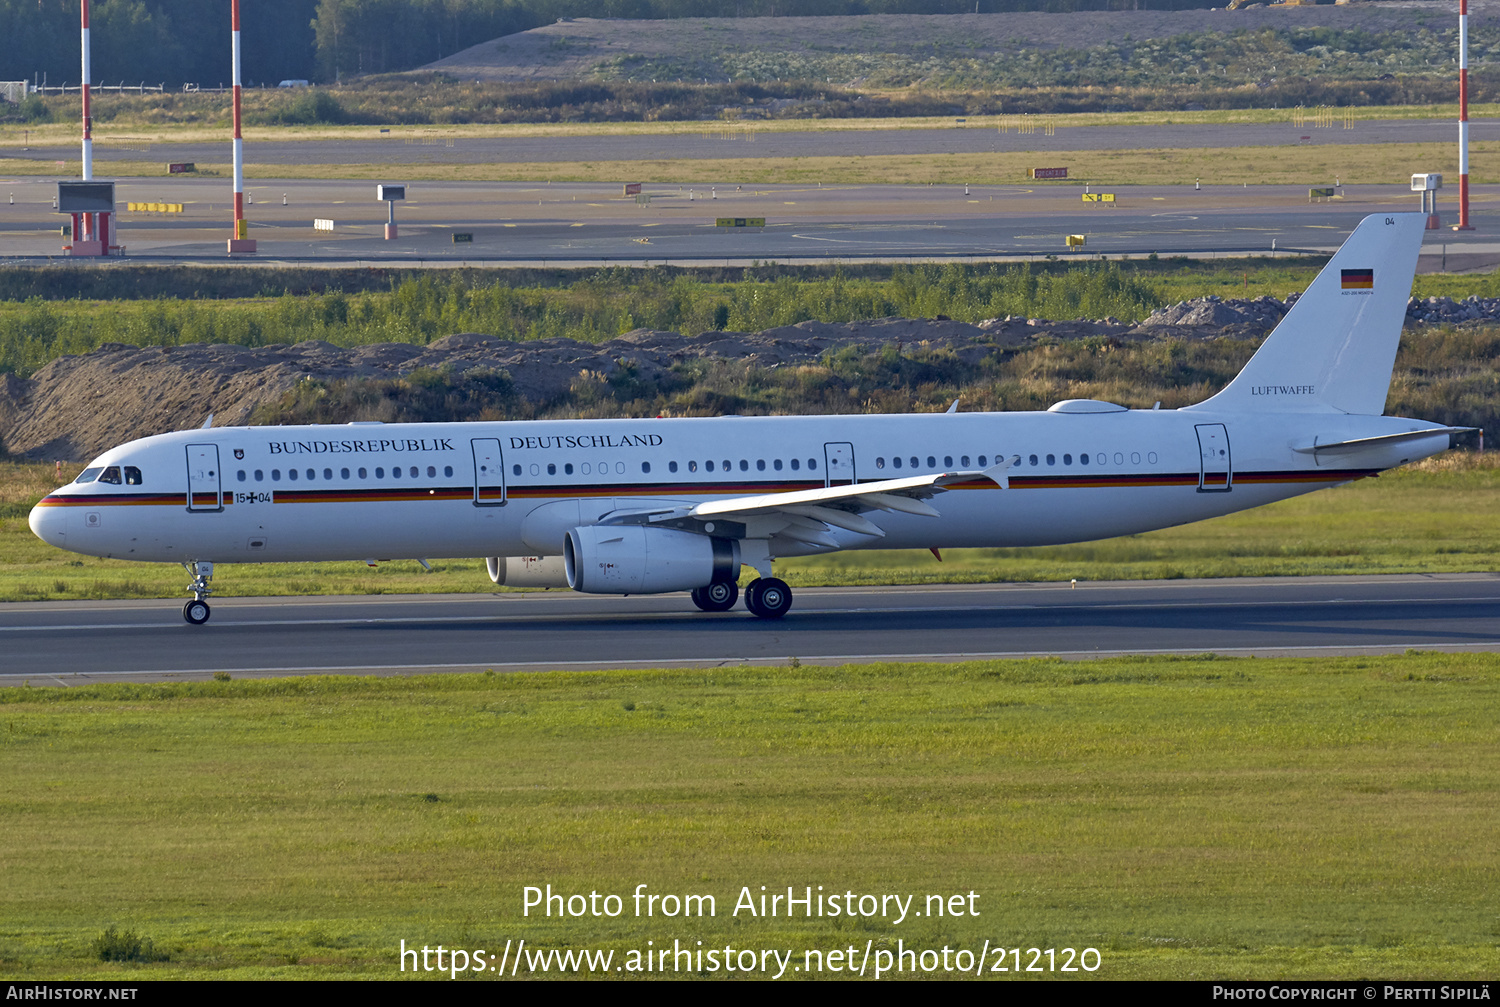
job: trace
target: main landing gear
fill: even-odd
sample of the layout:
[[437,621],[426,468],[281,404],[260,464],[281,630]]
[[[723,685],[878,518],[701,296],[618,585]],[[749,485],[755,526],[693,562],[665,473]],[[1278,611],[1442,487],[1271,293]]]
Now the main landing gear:
[[[782,618],[792,605],[792,596],[789,586],[780,579],[767,577],[753,580],[744,591],[746,609],[760,618],[770,620]],[[719,581],[692,591],[691,596],[696,606],[705,612],[723,612],[731,609],[739,598],[739,585],[730,581]]]
[[691,593],[692,600],[701,610],[709,612],[720,612],[727,611],[733,607],[739,596],[739,589],[737,583],[730,581],[717,581],[706,586],[694,589]]
[[210,619],[211,609],[206,599],[213,591],[210,582],[213,576],[213,562],[184,562],[183,566],[194,578],[188,589],[193,592],[194,598],[184,605],[183,618],[192,625],[203,625]]

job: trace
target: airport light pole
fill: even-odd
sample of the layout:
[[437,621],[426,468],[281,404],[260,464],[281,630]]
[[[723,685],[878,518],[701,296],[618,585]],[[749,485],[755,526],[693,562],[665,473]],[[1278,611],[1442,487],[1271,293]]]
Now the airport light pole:
[[1473,230],[1469,215],[1469,134],[1468,109],[1468,0],[1460,0],[1459,19],[1459,104],[1460,108],[1459,123],[1459,222],[1453,229],[1457,231]]
[[233,144],[233,193],[234,233],[228,244],[228,253],[252,253],[256,251],[256,241],[247,238],[247,223],[244,218],[243,159],[241,124],[241,41],[239,0],[231,0],[232,26],[232,108]]

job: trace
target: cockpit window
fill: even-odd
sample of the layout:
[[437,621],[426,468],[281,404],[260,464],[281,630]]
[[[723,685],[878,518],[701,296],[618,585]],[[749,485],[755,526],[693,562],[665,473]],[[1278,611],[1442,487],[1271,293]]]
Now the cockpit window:
[[142,476],[141,471],[138,467],[130,466],[123,466],[124,481],[126,485],[138,486],[142,484]]
[[122,483],[121,472],[119,466],[109,466],[99,475],[98,482],[118,485]]
[[98,478],[99,474],[103,471],[103,467],[92,467],[84,469],[74,481],[75,483],[80,484],[92,483]]

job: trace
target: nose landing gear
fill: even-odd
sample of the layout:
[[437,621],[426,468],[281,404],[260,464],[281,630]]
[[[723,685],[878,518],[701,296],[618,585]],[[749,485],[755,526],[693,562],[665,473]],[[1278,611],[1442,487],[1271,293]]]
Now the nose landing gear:
[[188,623],[195,625],[204,625],[211,616],[211,609],[206,599],[213,591],[210,582],[213,576],[213,563],[204,561],[183,562],[184,568],[194,577],[189,589],[195,597],[184,605],[183,616]]

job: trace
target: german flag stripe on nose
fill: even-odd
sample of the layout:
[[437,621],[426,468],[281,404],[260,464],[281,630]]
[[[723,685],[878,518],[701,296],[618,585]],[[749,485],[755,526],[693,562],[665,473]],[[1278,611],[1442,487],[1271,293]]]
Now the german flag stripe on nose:
[[1373,290],[1373,269],[1366,269],[1341,269],[1341,288],[1345,290]]

